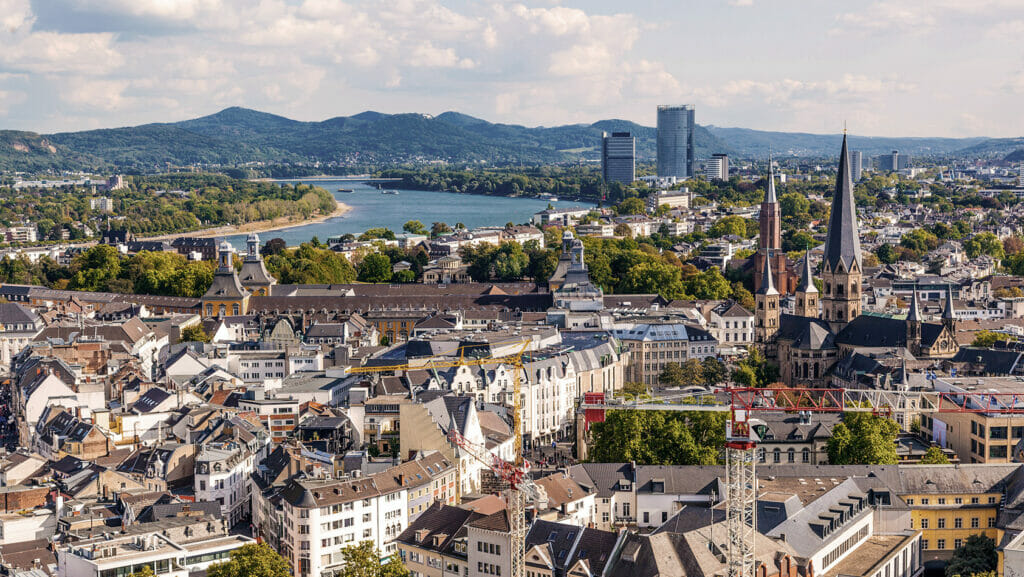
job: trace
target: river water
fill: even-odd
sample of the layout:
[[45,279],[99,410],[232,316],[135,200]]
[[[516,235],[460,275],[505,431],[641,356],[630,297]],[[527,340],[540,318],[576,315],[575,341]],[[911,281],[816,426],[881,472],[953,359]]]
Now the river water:
[[[349,180],[327,180],[305,181],[298,179],[279,182],[309,182],[328,190],[341,202],[352,208],[344,215],[321,222],[272,231],[259,233],[263,243],[272,238],[282,238],[292,247],[316,237],[324,243],[327,238],[351,233],[357,235],[370,228],[385,227],[402,234],[402,225],[410,220],[419,220],[429,228],[433,222],[445,222],[452,226],[460,222],[470,229],[483,226],[502,226],[509,222],[520,224],[530,221],[533,214],[546,208],[550,201],[533,198],[516,198],[398,189],[399,195],[380,194],[376,186]],[[553,203],[557,207],[594,207],[592,203],[563,200]],[[226,237],[235,248],[244,249],[246,234]],[[352,193],[337,192],[339,188],[352,189]],[[385,189],[395,190],[384,184]]]

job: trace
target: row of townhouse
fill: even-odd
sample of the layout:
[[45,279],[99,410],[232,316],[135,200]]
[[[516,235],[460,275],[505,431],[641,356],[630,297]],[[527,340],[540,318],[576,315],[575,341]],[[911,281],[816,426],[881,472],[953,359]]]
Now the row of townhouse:
[[289,563],[295,576],[335,575],[343,566],[342,548],[370,540],[385,558],[398,551],[394,542],[412,520],[425,513],[433,503],[454,504],[456,492],[456,466],[442,454],[434,452],[372,475],[363,476],[355,472],[352,477],[333,479],[326,475],[316,478],[293,477],[279,486],[254,492],[253,524],[260,536],[276,547]]

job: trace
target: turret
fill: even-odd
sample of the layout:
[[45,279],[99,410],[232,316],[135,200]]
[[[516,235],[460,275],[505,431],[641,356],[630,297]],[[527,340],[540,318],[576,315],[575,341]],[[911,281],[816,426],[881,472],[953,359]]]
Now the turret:
[[942,323],[947,329],[952,337],[955,337],[957,328],[957,321],[954,310],[952,286],[951,284],[947,284],[947,291],[944,309],[942,316]]
[[907,332],[907,348],[915,355],[920,354],[921,340],[921,326],[922,322],[918,299],[916,284],[913,289],[907,320],[906,328]]
[[762,274],[761,286],[757,291],[755,295],[756,308],[755,313],[755,339],[767,347],[773,339],[779,328],[780,310],[780,295],[774,285],[770,259],[766,259]]
[[806,252],[803,262],[802,273],[800,281],[795,293],[795,315],[805,317],[817,317],[819,313],[819,294],[813,278],[813,273],[810,262],[809,252]]

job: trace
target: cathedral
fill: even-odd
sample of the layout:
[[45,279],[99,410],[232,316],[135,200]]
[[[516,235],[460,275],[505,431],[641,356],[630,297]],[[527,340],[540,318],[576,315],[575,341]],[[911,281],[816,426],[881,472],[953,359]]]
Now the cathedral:
[[[760,277],[755,277],[755,336],[768,357],[779,364],[782,382],[791,386],[827,386],[830,370],[837,361],[853,354],[896,353],[906,358],[950,358],[958,351],[952,294],[949,290],[940,323],[923,322],[915,290],[906,319],[861,314],[861,287],[864,272],[846,138],[844,134],[820,274],[822,283],[820,294],[815,282],[809,253],[805,254],[800,270],[799,279],[791,283],[787,275],[778,275],[787,266],[778,241],[780,216],[773,181],[771,177],[760,218],[761,239]],[[783,294],[793,294],[794,314],[781,314],[780,303]]]

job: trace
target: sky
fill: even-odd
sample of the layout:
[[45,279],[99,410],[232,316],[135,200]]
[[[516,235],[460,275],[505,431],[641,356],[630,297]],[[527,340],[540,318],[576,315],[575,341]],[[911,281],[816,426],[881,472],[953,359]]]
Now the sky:
[[454,110],[496,122],[548,126],[620,118],[654,126],[657,104],[695,104],[698,124],[834,134],[846,123],[853,134],[885,136],[1024,136],[1024,0],[618,0],[523,0],[519,2],[453,0],[0,0],[0,129],[30,130],[45,133],[183,120],[211,114],[230,106],[241,106],[313,122],[368,110],[433,114]]

